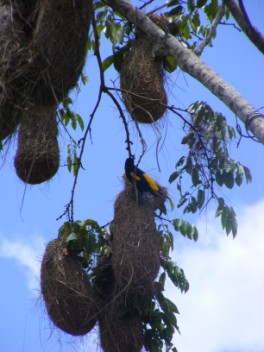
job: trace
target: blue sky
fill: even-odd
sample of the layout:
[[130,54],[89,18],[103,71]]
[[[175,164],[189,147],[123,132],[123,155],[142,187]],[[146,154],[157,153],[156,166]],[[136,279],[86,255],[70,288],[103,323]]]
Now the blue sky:
[[[178,320],[182,335],[175,335],[175,343],[180,352],[264,352],[263,296],[264,292],[264,216],[264,147],[250,140],[242,140],[238,149],[235,144],[231,147],[232,155],[250,168],[253,178],[252,184],[243,186],[233,191],[222,190],[238,213],[239,227],[237,238],[226,237],[210,209],[193,219],[200,231],[200,239],[196,244],[176,235],[173,257],[184,270],[190,283],[190,291],[183,295],[168,284],[167,293],[177,305],[181,313]],[[58,229],[66,219],[56,220],[63,212],[68,201],[73,180],[66,167],[65,150],[67,140],[61,127],[60,131],[61,165],[58,173],[51,181],[39,186],[25,186],[16,176],[13,164],[16,142],[11,143],[5,155],[1,156],[0,178],[2,206],[0,214],[0,276],[2,280],[0,295],[0,350],[7,352],[99,351],[96,333],[83,339],[69,337],[53,328],[48,321],[39,292],[39,268],[45,244],[57,236]],[[118,112],[111,101],[105,96],[93,123],[91,139],[87,144],[83,164],[85,170],[81,173],[76,192],[75,207],[75,219],[93,218],[104,224],[112,219],[114,199],[122,189],[123,164],[126,157],[124,130]],[[264,58],[244,35],[227,26],[220,29],[213,48],[207,48],[201,58],[230,83],[256,108],[264,106],[263,96],[264,86]],[[159,173],[155,159],[155,144],[158,130],[147,127],[142,128],[148,147],[148,152],[141,165],[164,186],[168,186],[168,178],[182,152],[180,123],[174,115],[168,114],[159,126],[159,132],[163,135],[164,145],[160,153],[161,173]],[[217,111],[224,113],[230,124],[234,124],[234,115],[214,96],[185,73],[177,71],[165,79],[170,103],[183,108],[197,100],[205,100]],[[74,94],[74,107],[87,122],[98,95],[98,76],[93,55],[89,54],[85,71],[90,81],[78,96]],[[264,33],[264,3],[258,0],[245,2],[252,20],[259,29]],[[130,124],[135,143],[133,147],[136,155],[140,156],[140,145],[135,128]],[[118,78],[114,71],[108,71],[107,80]],[[109,56],[109,47],[104,46],[103,57]],[[169,190],[172,197],[177,194],[170,185]],[[171,216],[182,216],[179,211]],[[81,137],[78,130],[75,137]]]

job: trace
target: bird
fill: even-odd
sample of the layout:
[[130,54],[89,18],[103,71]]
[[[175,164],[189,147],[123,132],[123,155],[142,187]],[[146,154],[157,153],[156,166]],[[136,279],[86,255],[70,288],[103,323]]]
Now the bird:
[[166,196],[163,192],[160,186],[146,173],[134,165],[134,158],[130,157],[126,159],[125,164],[125,172],[126,176],[131,183],[135,186],[139,193],[148,192],[155,196]]

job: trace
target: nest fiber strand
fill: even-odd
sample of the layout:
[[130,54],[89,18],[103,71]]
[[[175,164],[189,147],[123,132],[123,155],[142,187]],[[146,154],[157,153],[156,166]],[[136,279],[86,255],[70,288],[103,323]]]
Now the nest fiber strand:
[[65,243],[59,239],[49,242],[42,262],[41,271],[41,288],[46,307],[50,318],[54,324],[64,331],[72,335],[83,335],[89,332],[96,325],[97,302],[92,288],[88,281],[86,276],[77,257],[68,253]]

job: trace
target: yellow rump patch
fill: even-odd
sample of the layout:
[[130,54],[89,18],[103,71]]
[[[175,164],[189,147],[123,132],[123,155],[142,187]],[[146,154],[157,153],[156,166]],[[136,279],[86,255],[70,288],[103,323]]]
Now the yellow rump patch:
[[159,190],[159,188],[155,181],[148,175],[145,173],[143,173],[143,175],[145,179],[153,191],[158,192]]

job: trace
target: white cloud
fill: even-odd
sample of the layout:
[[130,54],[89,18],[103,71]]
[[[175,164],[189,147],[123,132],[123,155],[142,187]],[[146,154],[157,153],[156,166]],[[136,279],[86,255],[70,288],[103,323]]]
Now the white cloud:
[[244,209],[238,215],[239,230],[235,240],[224,235],[222,230],[217,228],[218,222],[205,224],[205,222],[198,224],[200,239],[196,244],[190,242],[181,249],[175,250],[175,260],[184,270],[190,284],[190,291],[185,295],[169,286],[167,294],[177,305],[181,313],[178,317],[178,322],[182,335],[175,335],[174,342],[180,352],[228,352],[232,351],[241,352],[264,352],[264,231],[264,201]]
[[22,269],[26,276],[28,284],[30,289],[35,290],[39,287],[39,278],[41,259],[42,254],[44,250],[44,246],[45,242],[41,237],[37,236],[31,236],[31,242],[29,243],[20,239],[15,239],[10,240],[0,236],[0,257],[10,259],[16,260],[19,265]]

